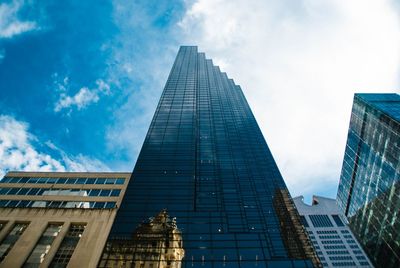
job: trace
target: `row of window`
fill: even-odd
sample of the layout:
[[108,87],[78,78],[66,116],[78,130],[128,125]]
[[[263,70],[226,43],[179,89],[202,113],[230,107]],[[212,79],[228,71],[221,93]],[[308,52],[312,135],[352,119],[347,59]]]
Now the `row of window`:
[[[330,219],[328,215],[309,215],[309,217],[314,227],[333,227],[333,224]],[[338,227],[342,227],[345,226],[343,222],[340,218],[339,215],[331,215],[333,219]],[[302,224],[306,227],[310,227],[304,215],[301,216],[301,220]],[[323,233],[327,234],[332,233],[336,233],[336,231],[319,231],[316,233]]]
[[1,183],[36,183],[59,184],[112,184],[110,185],[117,184],[124,184],[125,180],[124,178],[57,178],[37,177],[4,177],[0,182]]
[[325,252],[329,255],[349,255],[350,253],[349,251],[345,250],[335,250],[331,251],[327,251]]
[[345,245],[324,245],[324,249],[328,250],[327,249],[333,250],[331,249],[346,249]]
[[321,243],[325,245],[326,244],[343,244],[343,241],[341,240],[324,240],[320,242],[323,242]]
[[116,202],[93,202],[71,201],[45,201],[15,200],[0,200],[0,207],[13,208],[73,208],[96,209],[111,209],[116,207]]
[[318,237],[322,240],[323,239],[340,239],[340,236],[338,235],[321,235]]
[[317,234],[337,234],[337,231],[335,230],[325,230],[321,231],[317,231]]
[[0,195],[63,195],[72,196],[89,196],[116,197],[120,195],[121,191],[120,189],[84,189],[86,190],[78,189],[63,189],[41,188],[0,188]]
[[352,257],[350,256],[329,256],[329,259],[332,260],[352,260]]
[[[55,239],[58,235],[63,227],[63,223],[52,223],[48,225],[23,265],[24,268],[31,267],[38,267],[45,259]],[[71,224],[69,229],[62,241],[50,265],[52,267],[66,267],[86,227],[86,224],[79,223],[81,224]],[[20,237],[29,226],[29,222],[23,222],[21,223],[15,223],[11,230],[0,244],[0,263],[3,261]],[[1,226],[5,226],[6,222],[3,222]]]
[[355,265],[355,262],[351,261],[349,262],[332,262],[332,265],[335,266],[346,266],[355,267],[356,263]]
[[328,216],[329,215],[309,215],[309,217],[314,227],[333,227],[333,225]]

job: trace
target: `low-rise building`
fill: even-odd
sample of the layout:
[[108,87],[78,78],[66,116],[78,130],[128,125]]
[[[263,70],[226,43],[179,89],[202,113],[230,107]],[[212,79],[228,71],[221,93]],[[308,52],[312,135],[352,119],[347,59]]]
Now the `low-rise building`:
[[98,263],[116,214],[132,173],[105,173],[35,172],[9,172],[0,182],[0,267],[96,267]]
[[303,196],[292,198],[301,218],[303,224],[307,231],[323,267],[374,267],[347,225],[345,217],[339,213],[336,200],[324,197],[317,196],[313,196],[311,205],[305,204]]

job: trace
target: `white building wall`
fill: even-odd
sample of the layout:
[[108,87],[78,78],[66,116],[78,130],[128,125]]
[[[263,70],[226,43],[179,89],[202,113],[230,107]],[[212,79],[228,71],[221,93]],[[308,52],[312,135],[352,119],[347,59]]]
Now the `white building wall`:
[[324,267],[374,267],[371,263],[361,247],[347,226],[345,217],[340,214],[335,200],[333,199],[317,196],[313,196],[312,206],[305,204],[303,196],[293,198],[299,213],[302,217],[303,223],[307,230],[318,255]]

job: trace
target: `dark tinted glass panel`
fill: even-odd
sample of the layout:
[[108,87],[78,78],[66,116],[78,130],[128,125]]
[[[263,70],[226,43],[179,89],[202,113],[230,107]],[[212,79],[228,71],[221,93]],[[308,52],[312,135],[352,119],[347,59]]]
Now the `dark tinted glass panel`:
[[[110,242],[114,238],[125,238],[129,240],[143,222],[154,220],[155,216],[165,209],[171,218],[175,218],[173,226],[183,232],[174,240],[178,249],[184,248],[183,267],[255,267],[304,267],[311,264],[305,261],[291,262],[280,233],[280,223],[273,205],[275,191],[287,188],[240,87],[231,79],[194,47],[181,47],[166,84],[140,153],[127,189],[110,234]],[[115,260],[105,252],[104,266],[112,266]],[[141,256],[135,258],[147,258]]]
[[116,181],[116,184],[124,184],[125,180],[126,179],[120,178],[119,177]]
[[86,182],[86,184],[94,184],[96,180],[97,179],[92,178],[88,178]]
[[338,215],[332,215],[332,217],[334,220],[337,226],[342,227],[340,226],[344,226],[344,224]]
[[301,222],[304,227],[309,227],[308,223],[305,217],[306,216],[300,216]]
[[330,220],[328,215],[309,215],[309,217],[314,227],[333,227],[333,225],[331,221]]

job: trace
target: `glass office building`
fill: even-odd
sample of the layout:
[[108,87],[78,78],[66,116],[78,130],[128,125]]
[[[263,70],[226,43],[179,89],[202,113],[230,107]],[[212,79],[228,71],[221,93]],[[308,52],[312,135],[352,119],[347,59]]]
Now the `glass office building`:
[[[181,264],[173,267],[313,267],[312,262],[306,258],[300,259],[291,257],[285,246],[280,229],[280,222],[274,207],[273,202],[275,191],[287,188],[240,87],[231,79],[193,46],[185,46],[180,48],[166,84],[134,169],[133,176],[129,184],[109,237],[110,242],[130,239],[138,226],[150,220],[161,211],[166,211],[175,222],[176,226],[182,234],[184,257]],[[106,253],[101,265],[106,267],[111,266]],[[153,267],[142,263],[131,263],[132,267]]]
[[349,220],[351,228],[371,260],[378,267],[400,267],[400,183],[400,96],[396,94],[355,94],[348,135],[337,198],[339,207]]

